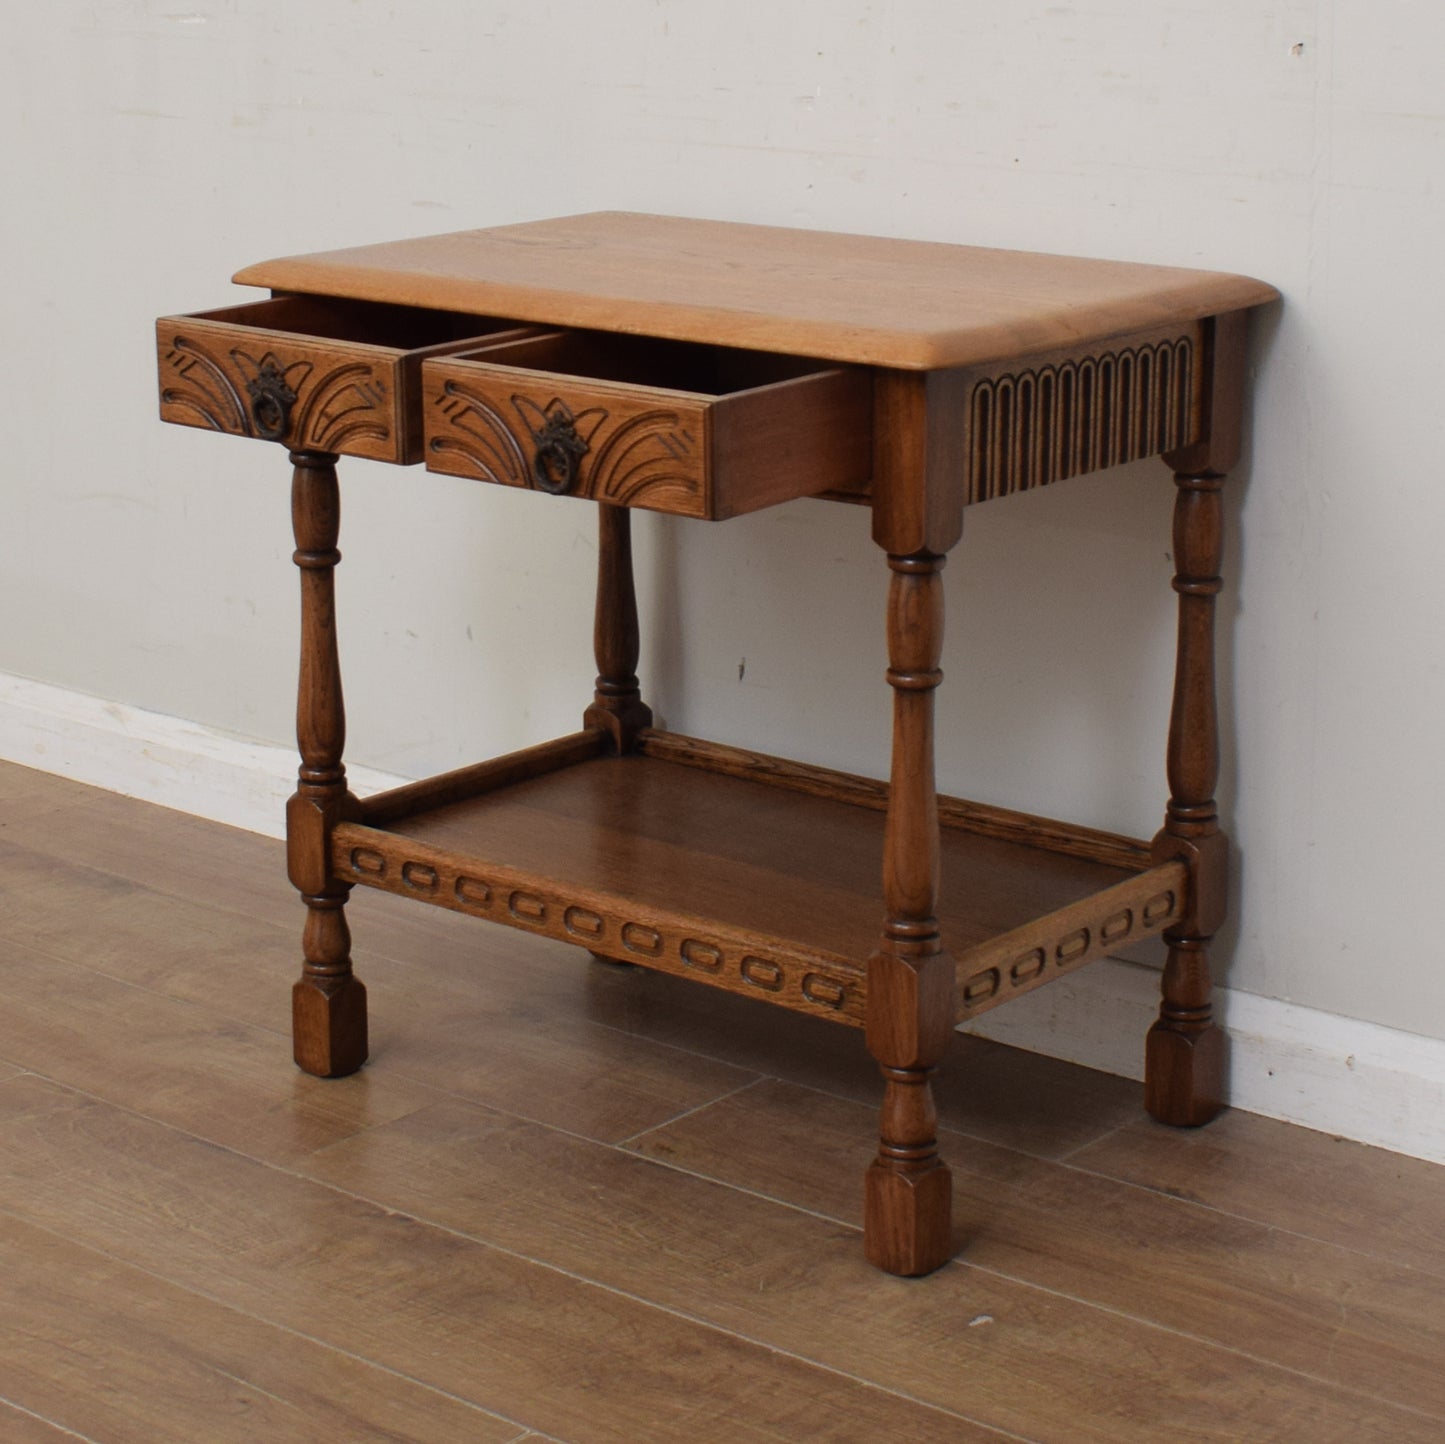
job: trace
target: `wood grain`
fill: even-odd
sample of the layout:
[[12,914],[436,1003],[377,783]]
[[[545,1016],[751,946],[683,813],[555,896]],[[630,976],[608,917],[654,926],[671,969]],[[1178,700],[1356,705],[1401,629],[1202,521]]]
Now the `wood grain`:
[[607,212],[278,259],[246,267],[234,277],[241,284],[497,315],[550,324],[634,331],[678,339],[808,355],[841,362],[916,369],[973,364],[1263,304],[1277,298],[1274,288],[1248,278],[1154,266],[710,221]]
[[[10,976],[26,991],[9,1022],[32,1046],[24,1057],[40,1065],[54,1048],[56,1076],[209,1137],[273,1158],[272,1148],[304,1147],[316,1128],[365,1126],[387,1098],[403,1109],[441,1089],[599,1137],[623,1138],[748,1082],[752,1073],[606,1027],[588,1018],[585,1003],[607,988],[578,952],[509,932],[490,934],[508,946],[478,955],[475,923],[443,913],[400,906],[369,893],[355,899],[373,948],[360,951],[387,1012],[378,1043],[390,1071],[383,1077],[369,1074],[336,1093],[296,1077],[285,1062],[289,1010],[285,985],[294,965],[294,926],[222,911],[0,844],[0,872],[15,885],[0,901],[0,937],[7,957],[33,960]],[[175,1069],[188,1045],[205,1046],[213,1035],[224,1041],[216,1061],[222,1073],[187,1089]],[[65,977],[87,1003],[70,1022],[63,1004],[30,983],[38,967]],[[228,864],[202,872],[203,851],[192,847],[190,877],[209,881],[208,896],[235,885],[234,849],[216,847]],[[156,1056],[107,1066],[108,1048],[123,1048],[131,1019],[141,1020],[140,1038],[156,1038]],[[255,865],[269,879],[279,863],[277,845],[266,842]],[[228,975],[225,990],[194,964],[199,951]],[[250,1100],[235,1118],[223,1101],[228,1087]],[[293,920],[299,910],[283,889],[275,915]],[[87,1021],[109,1004],[121,1009],[114,1024]],[[133,816],[180,817],[128,801]],[[217,845],[245,838],[213,826]],[[176,844],[193,841],[188,828],[175,828]],[[0,1018],[0,1058],[9,1059]],[[293,1106],[302,1109],[300,1121],[284,1116]]]
[[[328,301],[313,297],[286,296],[191,315],[162,317],[156,324],[162,420],[243,436],[262,436],[288,445],[405,464],[422,459],[421,366],[423,359],[479,344],[484,333],[505,331],[504,323],[445,312],[414,311],[359,301]],[[283,411],[267,411],[257,393],[268,387],[282,386],[289,398]]]
[[[865,1267],[851,1226],[820,1235],[817,1217],[626,1154],[526,1128],[511,1120],[446,1102],[309,1161],[306,1168],[344,1189],[504,1247],[520,1247],[566,1271],[581,1271],[661,1305],[847,1372],[864,1360],[878,1384],[1030,1438],[1069,1441],[1273,1439],[1432,1439],[1440,1423],[1314,1380],[959,1262],[906,1287]],[[766,1152],[770,1142],[763,1133],[753,1143]],[[888,1437],[908,1437],[900,1424]]]
[[584,948],[593,955],[667,972],[715,987],[758,997],[786,1008],[861,1027],[865,992],[863,970],[850,958],[724,920],[638,899],[639,888],[603,889],[552,880],[552,874],[512,867],[459,850],[356,825],[342,825],[334,837],[334,871],[339,878]]
[[362,800],[359,817],[370,826],[379,826],[411,814],[464,801],[494,789],[596,756],[605,749],[605,736],[599,728],[590,728],[497,758],[403,785]]
[[[805,360],[626,336],[559,332],[428,363],[423,369],[425,453],[429,470],[685,516],[722,519],[830,488],[864,489],[870,475],[871,379],[865,370],[822,369]],[[572,458],[561,458],[547,438],[564,435]]]
[[[520,1434],[519,1426],[408,1379],[239,1312],[15,1218],[0,1215],[0,1266],[4,1270],[6,1304],[0,1332],[0,1390],[17,1403],[86,1438],[107,1441],[205,1440],[209,1444],[312,1444],[325,1437],[367,1444],[436,1444],[444,1439],[504,1444]],[[0,1412],[0,1438],[24,1438]]]
[[623,754],[633,751],[638,731],[652,725],[653,711],[643,702],[637,671],[640,655],[640,633],[632,558],[630,513],[623,507],[598,505],[598,554],[593,633],[594,653],[597,669],[592,703],[584,711],[584,725],[604,729],[614,753]]
[[346,726],[336,624],[334,571],[339,560],[340,495],[334,453],[295,450],[289,453],[293,465],[292,516],[296,547],[292,557],[301,574],[301,643],[295,732],[301,757],[296,790],[286,805],[288,874],[307,908],[302,938],[303,968],[292,990],[293,1058],[299,1067],[319,1077],[341,1077],[359,1070],[368,1056],[366,990],[351,967],[349,930],[344,911],[350,887],[329,875],[330,835],[339,821],[356,817],[360,805],[347,786],[343,757]]
[[997,1436],[946,1412],[883,1391],[713,1326],[658,1309],[629,1296],[198,1142],[145,1120],[39,1082],[21,1079],[0,1087],[0,1208],[211,1299],[554,1436],[600,1441],[687,1439],[750,1444],[804,1438],[842,1444],[890,1435],[936,1444],[985,1441]]
[[[639,738],[639,748],[645,755],[730,776],[739,777],[879,811],[887,811],[889,788],[886,782],[671,732],[644,728]],[[1141,870],[1151,861],[1148,842],[1029,814],[941,795],[936,801],[941,825],[1126,869]]]
[[0,1056],[19,1066],[155,1118],[215,1143],[273,1162],[288,1162],[351,1133],[435,1100],[437,1092],[402,1076],[387,1075],[357,1088],[331,1089],[292,1070],[283,1037],[213,1015],[209,1009],[168,999],[12,943],[0,951]]
[[[1445,1291],[1436,1275],[1381,1263],[1363,1254],[1058,1164],[945,1135],[943,1145],[955,1163],[955,1213],[969,1237],[968,1264],[1107,1307],[1373,1397],[1385,1397],[1445,1420],[1445,1384],[1437,1364],[1445,1352]],[[666,1163],[856,1225],[861,1216],[855,1170],[868,1153],[868,1109],[771,1080],[765,1081],[637,1140],[630,1146]],[[430,1113],[412,1116],[424,1128]]]
[[1063,975],[1162,931],[1181,912],[1187,870],[1181,862],[1167,862],[1080,902],[1076,902],[971,949],[957,958],[956,1015],[960,1023]]
[[1445,1182],[1439,1165],[1232,1109],[1202,1132],[1178,1132],[1140,1119],[1071,1154],[1075,1166],[1233,1214],[1445,1277]]
[[[642,756],[593,761],[489,794],[484,806],[457,805],[392,823],[388,830],[462,857],[492,861],[599,893],[642,895],[652,907],[693,917],[712,918],[774,938],[804,941],[824,954],[863,960],[872,952],[884,912],[879,867],[883,827],[877,812]],[[1120,870],[950,828],[944,831],[941,921],[946,945],[958,950],[1123,879]]]
[[0,1435],[10,1444],[73,1444],[82,1437],[69,1430],[40,1418],[0,1397]]
[[[58,1355],[30,1329],[20,1352],[41,1388],[60,1393],[104,1353],[114,1381],[144,1380],[130,1335],[160,1358],[174,1328],[178,1396],[227,1400],[216,1366],[283,1399],[358,1403],[343,1381],[372,1376],[500,1413],[542,1439],[988,1438],[953,1413],[1017,1418],[1027,1439],[1435,1440],[1445,1191],[1433,1166],[1235,1112],[1192,1134],[1139,1121],[1138,1085],[971,1038],[958,1039],[936,1089],[961,1230],[976,1262],[906,1286],[868,1272],[857,1257],[858,1173],[869,1156],[877,1077],[857,1034],[645,971],[599,969],[560,944],[357,893],[373,994],[391,1022],[366,1073],[332,1084],[282,1075],[342,1098],[429,1077],[493,1111],[437,1096],[398,1117],[357,1111],[334,1147],[279,1159],[389,1201],[371,1206],[242,1157],[251,1142],[233,1123],[221,1149],[177,1131],[236,1110],[278,1106],[237,1064],[236,1034],[261,1035],[284,1061],[282,988],[295,946],[277,844],[148,805],[0,767],[0,795],[24,795],[23,847],[13,825],[0,845],[0,959],[29,952],[33,964],[0,977],[0,1023],[29,1034],[45,1057],[117,1099],[111,1104],[5,1071],[15,1050],[0,1042],[0,1230],[35,1230],[104,1263],[145,1306],[117,1341],[103,1275],[24,1243],[6,1269],[33,1320],[96,1280],[58,1325],[96,1342]],[[59,1431],[5,1386],[10,1334],[0,1352],[0,1436],[53,1444]],[[76,1399],[76,1409],[163,1410],[120,1389],[115,1400]],[[250,1341],[301,1328],[312,1344],[273,1351]],[[163,1042],[175,1007],[208,1025]],[[578,1140],[579,1131],[653,1155],[669,1166]],[[787,1075],[807,1089],[757,1080],[759,1070]]]

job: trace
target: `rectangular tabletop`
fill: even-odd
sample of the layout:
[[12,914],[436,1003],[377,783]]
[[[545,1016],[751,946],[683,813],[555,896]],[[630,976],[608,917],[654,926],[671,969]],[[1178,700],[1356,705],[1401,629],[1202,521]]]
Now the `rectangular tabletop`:
[[1274,288],[1249,278],[1221,273],[954,245],[615,212],[604,212],[278,259],[246,267],[235,281],[285,291],[370,300],[796,354],[838,362],[921,370],[985,363],[1249,308],[1277,298]]

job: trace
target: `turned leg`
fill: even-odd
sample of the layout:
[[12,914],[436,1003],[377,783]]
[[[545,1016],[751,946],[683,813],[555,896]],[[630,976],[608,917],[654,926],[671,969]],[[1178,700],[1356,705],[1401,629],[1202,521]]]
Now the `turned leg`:
[[895,1275],[921,1275],[940,1267],[951,1254],[951,1176],[938,1154],[935,1111],[930,1080],[953,1035],[954,964],[943,949],[937,918],[940,848],[934,776],[933,693],[939,683],[943,612],[940,554],[889,555],[892,572],[888,608],[889,681],[894,690],[893,760],[884,843],[883,878],[886,918],[879,948],[868,963],[867,1044],[880,1066],[885,1086],[878,1154],[867,1172],[865,1194],[865,1251],[870,1263]]
[[[584,726],[604,728],[608,733],[619,756],[631,752],[637,731],[652,724],[652,710],[642,702],[636,671],[641,648],[631,553],[630,514],[627,508],[599,502],[597,507],[599,523],[598,573],[594,628],[594,647],[598,671],[593,702],[584,712]],[[618,968],[634,968],[631,962],[592,951],[593,960]]]
[[652,724],[652,711],[642,702],[636,671],[640,650],[638,617],[631,556],[630,515],[626,508],[599,502],[597,508],[599,520],[598,576],[594,630],[594,645],[598,671],[593,702],[584,713],[584,725],[607,729],[619,754],[630,752],[637,732]]
[[1212,1019],[1208,944],[1224,918],[1227,901],[1227,841],[1220,829],[1214,795],[1220,768],[1214,658],[1214,613],[1222,556],[1222,475],[1209,470],[1178,472],[1174,531],[1176,570],[1173,586],[1179,597],[1177,666],[1167,756],[1170,795],[1164,828],[1154,841],[1155,859],[1180,858],[1189,868],[1185,914],[1164,934],[1168,949],[1160,1016],[1147,1038],[1145,1100],[1150,1115],[1168,1124],[1194,1126],[1208,1122],[1224,1106],[1224,1035]]
[[329,853],[331,828],[356,812],[342,765],[345,723],[335,622],[334,569],[338,561],[339,494],[333,453],[295,450],[289,454],[294,466],[292,502],[296,562],[301,574],[301,651],[296,732],[301,759],[296,790],[287,807],[289,875],[308,908],[303,938],[304,971],[293,989],[293,1040],[295,1061],[304,1070],[323,1077],[341,1076],[360,1069],[368,1054],[365,986],[352,974],[349,930],[343,913],[350,886],[332,878]]

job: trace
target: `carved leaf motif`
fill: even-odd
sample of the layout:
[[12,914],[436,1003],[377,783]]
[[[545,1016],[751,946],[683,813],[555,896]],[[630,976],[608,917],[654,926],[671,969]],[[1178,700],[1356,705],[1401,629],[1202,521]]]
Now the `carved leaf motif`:
[[446,431],[431,438],[430,449],[437,453],[453,453],[464,457],[483,480],[501,484],[523,485],[527,474],[527,462],[521,445],[507,421],[485,398],[448,379],[434,402],[445,419]]
[[680,417],[676,411],[657,409],[635,416],[614,429],[595,455],[591,467],[591,495],[618,504],[631,504],[642,501],[652,488],[674,488],[688,495],[697,495],[701,485],[697,467],[691,463],[696,449],[692,434],[682,427]]
[[237,387],[221,363],[192,338],[175,335],[164,359],[174,376],[174,385],[162,387],[161,399],[164,405],[196,413],[203,425],[218,431],[246,435],[252,434],[248,408]]
[[573,413],[567,403],[559,397],[553,397],[544,408],[522,395],[512,395],[511,400],[514,408],[522,418],[534,442],[540,441],[559,421],[570,427],[586,447],[590,447],[592,437],[607,418],[608,412],[602,408],[590,408],[580,413]]
[[367,363],[345,363],[323,376],[305,397],[296,423],[295,434],[302,444],[336,452],[362,436],[386,441],[391,431],[387,422],[376,417],[390,418],[385,386]]
[[284,365],[274,352],[268,351],[258,360],[238,349],[234,348],[228,353],[248,383],[256,380],[262,372],[268,369],[279,375],[292,390],[299,393],[303,384],[314,368],[313,363],[303,359]]

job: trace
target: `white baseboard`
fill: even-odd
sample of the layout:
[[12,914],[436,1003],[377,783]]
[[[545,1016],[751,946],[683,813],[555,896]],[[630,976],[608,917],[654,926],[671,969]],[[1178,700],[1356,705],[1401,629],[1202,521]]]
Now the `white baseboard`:
[[[284,837],[286,800],[294,790],[297,759],[294,749],[252,742],[179,719],[0,672],[0,758],[271,837]],[[407,779],[347,764],[351,784],[362,796],[397,785]]]
[[[1445,1163],[1445,1041],[1222,987],[1215,992],[1215,1010],[1229,1038],[1229,1098],[1233,1107],[1440,1163]],[[981,1017],[965,1031],[1121,1076],[1142,1079],[1145,1035],[1158,1012],[1159,972],[1115,959],[1104,959]]]
[[[1215,1005],[1230,1038],[1229,1096],[1234,1107],[1445,1164],[1445,1042],[1227,988],[1218,990]],[[190,722],[0,673],[0,758],[270,836],[283,835],[285,801],[294,786],[295,754],[291,749],[250,742]],[[1157,1011],[1159,974],[1147,967],[1108,958],[986,1015],[967,1031],[1124,1077],[1142,1077],[1143,1038]],[[348,764],[353,786],[363,795],[395,786],[408,779]]]

